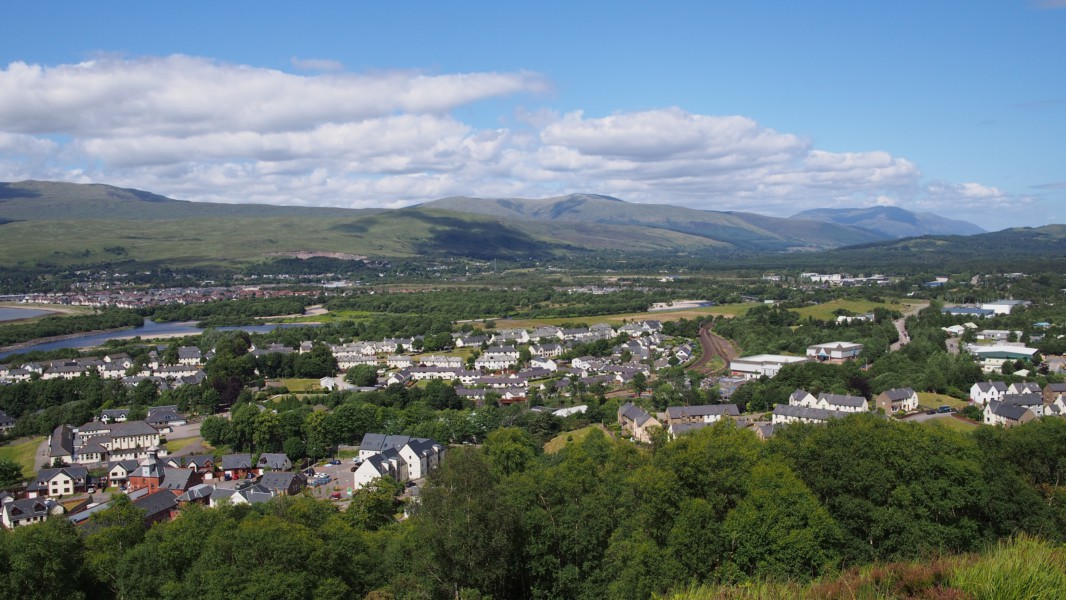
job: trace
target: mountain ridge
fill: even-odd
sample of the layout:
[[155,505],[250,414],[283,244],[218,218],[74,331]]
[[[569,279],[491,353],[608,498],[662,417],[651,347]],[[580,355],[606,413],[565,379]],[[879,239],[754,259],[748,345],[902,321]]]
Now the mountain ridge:
[[897,239],[927,235],[973,235],[988,232],[975,224],[963,220],[951,219],[929,212],[916,212],[893,206],[875,206],[874,207],[822,208],[806,210],[795,214],[790,218],[810,219],[854,226],[883,234]]

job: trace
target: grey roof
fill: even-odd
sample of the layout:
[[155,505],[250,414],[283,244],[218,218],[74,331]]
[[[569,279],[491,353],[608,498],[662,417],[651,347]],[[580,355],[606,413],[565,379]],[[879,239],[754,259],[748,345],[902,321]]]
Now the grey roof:
[[854,396],[822,393],[818,396],[819,400],[825,399],[831,405],[860,408],[868,401],[863,397]]
[[109,426],[112,438],[133,436],[152,435],[157,435],[158,431],[150,425],[144,421],[127,421],[125,422],[112,424]]
[[642,425],[651,419],[651,415],[641,408],[627,401],[620,409],[620,414],[624,417],[631,420],[639,426]]
[[224,455],[221,460],[221,467],[223,470],[242,469],[248,469],[252,468],[252,463],[251,454],[247,453],[234,454]]
[[366,451],[381,452],[387,449],[391,448],[400,449],[412,439],[410,436],[398,435],[388,435],[372,433],[366,433],[363,438],[360,444],[360,451]]
[[188,468],[193,465],[198,469],[203,469],[209,464],[214,464],[214,459],[213,455],[190,455],[178,457],[168,457],[166,462],[175,466],[183,468]]
[[276,470],[284,470],[292,467],[292,464],[286,454],[282,453],[262,453],[257,464],[261,467],[267,467]]
[[88,475],[88,471],[86,467],[80,466],[68,466],[66,467],[41,469],[37,474],[36,481],[49,481],[62,472],[64,472],[70,477],[75,480],[87,481]]
[[189,488],[182,494],[178,496],[176,500],[179,502],[187,502],[210,497],[215,492],[215,486],[207,484],[198,484]]
[[169,490],[176,490],[183,491],[189,488],[194,474],[192,470],[179,468],[164,468],[164,476],[162,486]]
[[719,415],[726,416],[739,416],[739,410],[736,404],[719,404],[715,405],[682,406],[674,407],[668,407],[666,411],[668,418],[673,419]]
[[707,427],[713,425],[709,423],[699,422],[695,423],[688,423],[671,425],[670,430],[675,436]]
[[913,389],[909,387],[904,388],[895,388],[887,390],[883,392],[889,400],[896,402],[911,398],[916,393]]
[[30,499],[16,500],[3,503],[3,512],[7,514],[10,521],[16,522],[33,518],[47,517],[50,509],[57,504],[54,501],[43,498],[28,498]]
[[1027,413],[1033,414],[1028,409],[1021,405],[1011,404],[1004,402],[990,401],[989,408],[992,413],[998,416],[1014,421],[1018,421]]
[[1007,390],[1007,385],[1001,381],[989,381],[985,382],[979,382],[975,384],[981,392],[987,392],[993,390],[1004,392]]
[[50,457],[63,456],[73,456],[73,446],[74,436],[73,429],[68,425],[59,425],[53,432],[50,442]]
[[101,412],[101,417],[107,417],[114,418],[123,417],[127,416],[130,411],[127,407],[123,409],[103,409]]
[[111,506],[111,501],[106,501],[87,508],[86,509],[70,515],[66,519],[77,526],[88,521],[93,514],[109,509]]
[[163,512],[177,508],[177,500],[175,495],[170,490],[162,489],[154,493],[142,497],[133,501],[133,505],[146,511],[146,518],[151,518]]
[[779,404],[774,407],[773,414],[776,415],[812,420],[825,421],[835,418],[842,418],[847,415],[838,411],[814,408],[792,405]]
[[306,478],[302,473],[298,473],[278,471],[272,471],[264,474],[260,480],[259,485],[269,490],[283,491],[287,492],[292,485],[294,480],[299,481],[299,487],[306,486]]
[[165,474],[164,467],[160,462],[153,448],[146,458],[140,461],[137,468],[128,475],[137,477],[154,478],[162,480]]
[[109,472],[117,466],[121,466],[127,473],[127,474],[133,471],[137,468],[139,464],[137,460],[131,459],[125,459],[127,460],[113,461],[108,465],[108,470]]
[[1056,393],[1066,393],[1066,383],[1049,383],[1044,389],[1051,392]]
[[1043,400],[1042,395],[1038,393],[1027,393],[1023,394],[1006,394],[1002,396],[1001,403],[1016,406],[1022,406],[1043,405]]

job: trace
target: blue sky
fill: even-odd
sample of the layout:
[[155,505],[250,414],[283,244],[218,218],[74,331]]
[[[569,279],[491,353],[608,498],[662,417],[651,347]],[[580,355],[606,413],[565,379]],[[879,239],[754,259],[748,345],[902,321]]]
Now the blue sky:
[[627,200],[787,216],[811,207],[891,205],[973,221],[987,229],[1066,222],[1066,0],[991,2],[614,2],[433,2],[21,3],[5,8],[6,34],[0,38],[0,180],[53,179],[135,187],[187,200],[366,207],[408,205],[450,195],[543,197],[573,192],[605,193]]

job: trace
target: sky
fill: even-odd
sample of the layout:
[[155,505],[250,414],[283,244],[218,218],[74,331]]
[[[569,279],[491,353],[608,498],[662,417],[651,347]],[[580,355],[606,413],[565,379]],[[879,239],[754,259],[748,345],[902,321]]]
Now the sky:
[[407,206],[449,196],[542,198],[580,192],[610,195],[628,201],[788,216],[810,208],[888,205],[970,221],[988,230],[1066,222],[1066,0],[836,2],[820,1],[625,2],[321,1],[320,2],[18,2],[4,8],[4,35],[0,37],[0,181],[54,180],[133,187],[183,200],[363,208]]

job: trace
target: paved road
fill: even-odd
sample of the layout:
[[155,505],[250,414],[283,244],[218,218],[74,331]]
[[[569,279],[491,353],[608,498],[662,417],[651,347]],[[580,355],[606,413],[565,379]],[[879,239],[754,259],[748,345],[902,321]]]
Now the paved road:
[[905,318],[901,318],[893,321],[899,335],[899,341],[892,344],[891,349],[893,351],[897,351],[900,349],[910,341],[909,335],[905,327]]

